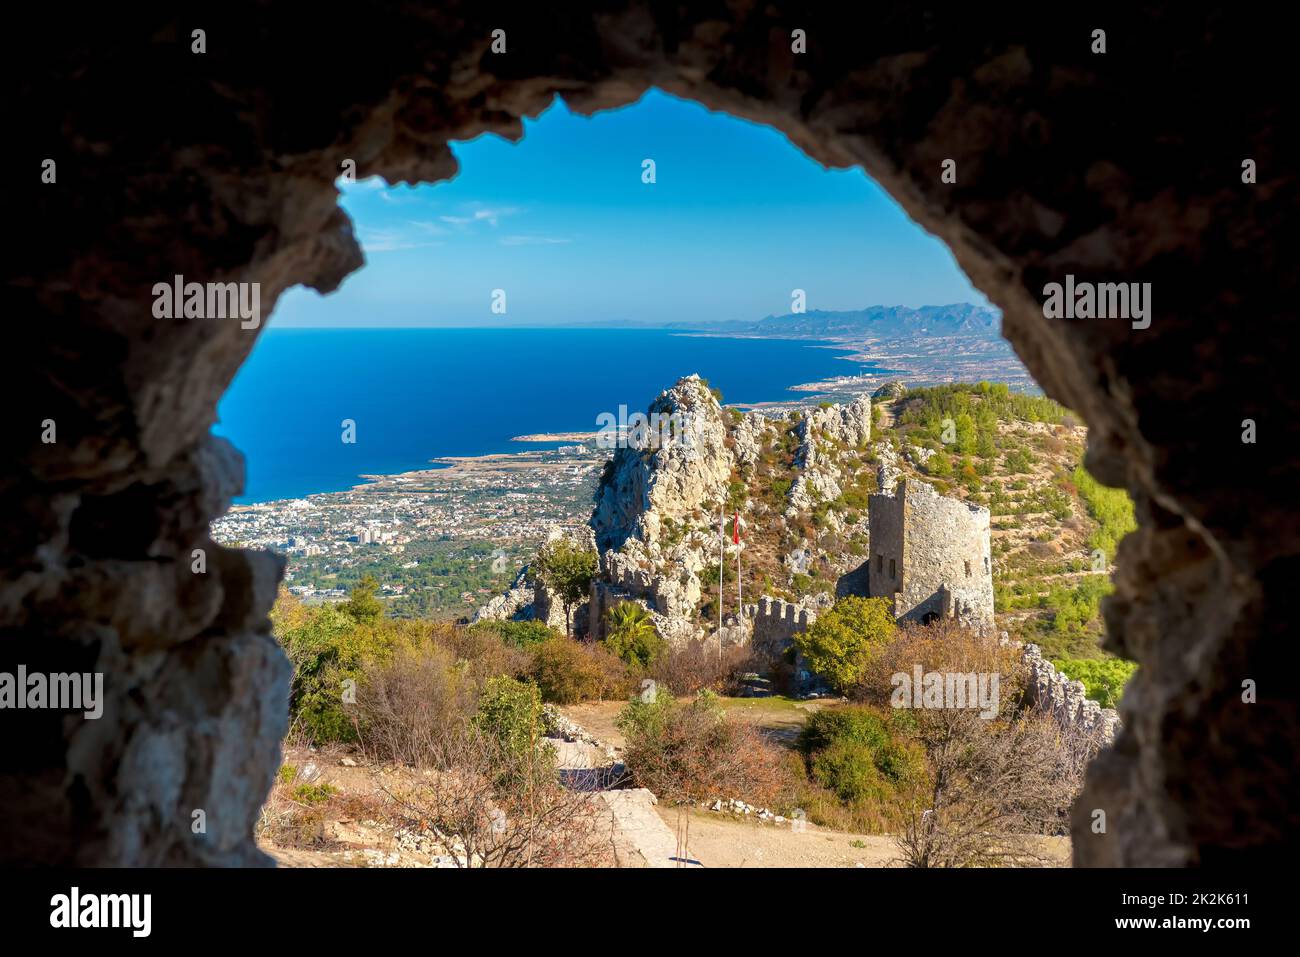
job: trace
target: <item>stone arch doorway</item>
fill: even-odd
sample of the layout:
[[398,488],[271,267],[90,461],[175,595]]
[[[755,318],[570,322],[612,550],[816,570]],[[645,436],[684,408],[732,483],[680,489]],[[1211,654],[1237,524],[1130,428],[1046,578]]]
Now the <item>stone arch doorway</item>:
[[930,611],[921,616],[921,624],[928,626],[938,621],[940,617],[939,613],[934,611]]
[[[78,724],[27,714],[0,766],[5,860],[106,865],[259,863],[251,827],[275,769],[288,671],[265,620],[281,569],[274,556],[214,546],[206,531],[242,481],[239,454],[208,434],[215,405],[258,333],[237,323],[154,319],[151,288],[173,276],[260,283],[263,315],[296,282],[328,292],[362,261],[332,185],[345,160],[391,181],[436,181],[455,172],[446,142],[490,130],[512,135],[557,93],[582,112],[629,103],[650,85],[780,129],[821,163],[862,166],[923,226],[944,239],[968,275],[1004,312],[1004,331],[1046,393],[1082,414],[1090,427],[1089,470],[1134,497],[1141,527],[1121,545],[1116,594],[1106,609],[1111,645],[1142,665],[1125,699],[1123,734],[1093,766],[1074,821],[1076,864],[1153,865],[1268,858],[1297,836],[1292,755],[1300,738],[1295,692],[1261,685],[1253,705],[1243,702],[1242,684],[1281,673],[1290,586],[1300,551],[1293,501],[1300,399],[1291,385],[1288,313],[1297,281],[1279,255],[1298,196],[1294,164],[1285,163],[1285,40],[1222,12],[1193,23],[1141,6],[1107,14],[1108,53],[1090,51],[1094,22],[968,9],[935,15],[897,3],[862,13],[808,13],[780,2],[749,8],[612,2],[592,10],[358,3],[348,24],[261,6],[228,5],[194,23],[147,10],[99,11],[35,24],[3,66],[12,91],[5,119],[29,150],[13,151],[3,211],[14,232],[34,238],[10,257],[6,287],[23,360],[8,375],[10,452],[0,485],[10,523],[0,557],[0,612],[10,651],[32,669],[91,659],[107,676],[104,718]],[[1153,283],[1152,324],[1045,318],[1042,287],[1065,277]],[[1091,833],[1092,809],[1107,810],[1106,834]],[[506,30],[506,53],[490,52],[492,30]],[[807,53],[791,52],[792,30],[806,31]],[[199,808],[208,822],[201,840],[189,826]],[[45,420],[57,422],[58,442],[40,440]],[[56,161],[57,180],[42,183],[45,157]],[[191,572],[195,549],[206,552],[206,573]],[[1267,438],[1241,441],[1247,419]]]

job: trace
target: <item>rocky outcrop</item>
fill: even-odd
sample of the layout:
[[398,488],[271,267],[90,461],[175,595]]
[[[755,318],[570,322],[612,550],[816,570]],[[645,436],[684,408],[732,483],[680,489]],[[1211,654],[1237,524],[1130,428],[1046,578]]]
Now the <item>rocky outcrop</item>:
[[798,429],[800,442],[795,461],[799,472],[788,494],[785,518],[792,518],[815,507],[818,503],[836,500],[841,495],[843,475],[837,452],[844,448],[861,449],[869,442],[871,431],[871,407],[869,398],[864,395],[843,406],[836,405],[804,409]]
[[737,464],[745,467],[752,466],[758,459],[771,424],[765,414],[756,410],[742,416],[732,432],[734,458]]
[[721,501],[732,471],[732,458],[726,446],[727,431],[720,404],[696,374],[683,379],[656,398],[647,412],[675,426],[650,430],[645,439],[638,442],[630,433],[616,451],[598,490],[590,525],[600,551],[617,551],[631,539],[657,549],[665,522],[692,522],[704,516]]
[[[716,631],[697,622],[698,605],[706,598],[700,579],[706,568],[716,568],[718,549],[718,514],[734,475],[745,475],[761,458],[765,445],[776,435],[775,422],[762,412],[725,412],[698,376],[689,376],[659,396],[649,409],[649,415],[676,416],[689,425],[686,441],[670,441],[653,448],[618,448],[599,488],[590,526],[602,549],[600,581],[593,586],[592,634],[601,633],[600,617],[615,600],[637,600],[650,610],[660,634],[673,643],[701,640]],[[787,494],[785,517],[806,516],[819,503],[838,499],[845,476],[844,455],[862,452],[871,438],[871,401],[865,395],[848,404],[797,409],[796,437],[795,477]],[[808,573],[815,556],[811,547],[799,547],[784,558],[789,575]],[[749,640],[749,617],[724,624],[723,642],[741,643]],[[843,531],[843,520],[833,511],[824,516],[829,533]]]
[[[732,473],[734,459],[727,445],[728,431],[720,404],[697,375],[682,379],[652,402],[648,413],[681,424],[678,429],[651,431],[651,442],[642,447],[629,441],[617,449],[598,489],[590,525],[600,552],[600,583],[593,588],[593,608],[605,608],[616,598],[639,600],[650,609],[661,637],[677,643],[703,637],[702,629],[692,620],[703,596],[700,574],[716,552],[716,517]],[[600,612],[593,619],[592,628],[600,629]]]
[[536,586],[529,574],[529,566],[524,566],[517,574],[511,586],[506,592],[491,599],[472,616],[471,623],[487,620],[525,620],[533,617]]
[[894,493],[898,482],[903,474],[899,457],[892,444],[885,442],[874,444],[872,448],[877,460],[877,481],[878,493],[884,495],[890,495]]

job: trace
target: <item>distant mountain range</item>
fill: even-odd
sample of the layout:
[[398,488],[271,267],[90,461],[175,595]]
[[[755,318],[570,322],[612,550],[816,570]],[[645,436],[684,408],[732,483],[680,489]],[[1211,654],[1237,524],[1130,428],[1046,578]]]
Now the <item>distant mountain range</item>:
[[876,305],[857,310],[839,311],[818,310],[767,317],[754,321],[729,321],[713,323],[673,323],[670,327],[683,329],[738,332],[766,335],[785,335],[819,337],[867,337],[890,338],[919,336],[973,336],[987,338],[1000,338],[1000,314],[997,310],[968,303],[957,303],[948,305],[913,307]]

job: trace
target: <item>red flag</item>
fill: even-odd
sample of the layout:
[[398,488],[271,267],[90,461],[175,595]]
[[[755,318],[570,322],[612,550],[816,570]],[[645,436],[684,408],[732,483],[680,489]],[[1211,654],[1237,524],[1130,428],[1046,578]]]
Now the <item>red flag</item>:
[[739,517],[738,510],[735,514],[733,529],[733,544],[738,545],[740,541],[739,530]]

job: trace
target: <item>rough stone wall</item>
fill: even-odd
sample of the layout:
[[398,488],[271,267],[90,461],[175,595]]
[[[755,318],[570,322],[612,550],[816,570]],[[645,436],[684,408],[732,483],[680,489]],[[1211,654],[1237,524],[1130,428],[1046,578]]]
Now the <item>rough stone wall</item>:
[[[895,616],[901,620],[920,621],[930,614],[955,618],[980,631],[989,632],[994,623],[989,510],[938,494],[930,484],[909,479],[899,482],[891,494],[874,494],[869,500],[871,554],[868,585],[871,595],[895,597]],[[895,573],[891,577],[891,560]]]
[[1053,716],[1065,730],[1080,737],[1093,748],[1107,747],[1112,743],[1120,724],[1119,712],[1114,709],[1101,707],[1099,703],[1086,697],[1086,688],[1082,682],[1068,678],[1042,656],[1038,646],[1031,644],[1023,646],[1021,660],[1028,672],[1027,695],[1036,706]]
[[745,616],[752,621],[752,644],[756,649],[773,654],[780,654],[792,644],[795,635],[807,630],[816,621],[817,611],[803,605],[763,595],[757,603],[744,605]]
[[[867,579],[869,596],[894,599],[902,589],[904,565],[904,516],[903,499],[895,486],[887,493],[872,493],[868,499],[869,546]],[[897,602],[894,611],[898,612]]]
[[[1148,865],[1280,860],[1300,834],[1295,754],[1300,748],[1300,709],[1294,689],[1268,680],[1289,672],[1294,581],[1300,568],[1300,393],[1294,388],[1297,210],[1291,34],[1225,4],[1173,11],[1163,4],[1131,3],[1105,10],[1109,52],[1091,53],[1097,9],[1056,7],[1045,17],[1009,6],[957,5],[939,15],[918,5],[672,4],[527,5],[514,9],[359,0],[346,25],[284,5],[229,3],[205,12],[209,54],[190,54],[191,15],[149,5],[27,9],[28,25],[2,59],[5,131],[30,148],[8,151],[0,213],[19,242],[6,258],[5,298],[18,361],[7,370],[0,496],[8,522],[0,553],[0,627],[32,668],[88,656],[108,670],[112,709],[100,723],[14,730],[0,765],[0,856],[33,863],[235,862],[254,859],[251,825],[276,768],[287,669],[266,628],[279,567],[272,557],[213,547],[205,529],[239,483],[239,461],[207,436],[218,400],[257,336],[229,322],[153,320],[151,286],[177,273],[206,281],[259,281],[264,313],[291,284],[329,292],[363,260],[333,184],[345,159],[392,182],[439,181],[457,171],[448,143],[490,131],[512,137],[558,93],[581,113],[631,103],[650,86],[777,128],[820,163],[862,167],[922,226],[945,242],[969,277],[1003,312],[1003,330],[1042,388],[1088,422],[1090,472],[1134,496],[1140,527],[1119,548],[1115,593],[1105,606],[1110,647],[1141,665],[1123,700],[1124,730],[1094,764],[1075,815],[1077,864]],[[1152,282],[1155,315],[1145,331],[1122,321],[1046,318],[1043,285],[1065,278]],[[201,843],[188,830],[188,809],[204,805],[222,824]],[[182,571],[192,547],[208,547],[209,573],[201,580]],[[40,183],[36,156],[59,160],[58,186]],[[490,54],[490,31],[507,28],[511,53]],[[1108,809],[1107,835],[1090,833],[1090,811]],[[790,53],[791,29],[807,31],[808,53]],[[58,421],[59,443],[40,442],[43,419]],[[1259,442],[1241,442],[1244,419],[1258,423]],[[1242,701],[1245,680],[1258,681],[1258,700]],[[940,178],[944,159],[954,160],[957,182]],[[1255,183],[1242,182],[1244,161],[1258,164]]]

